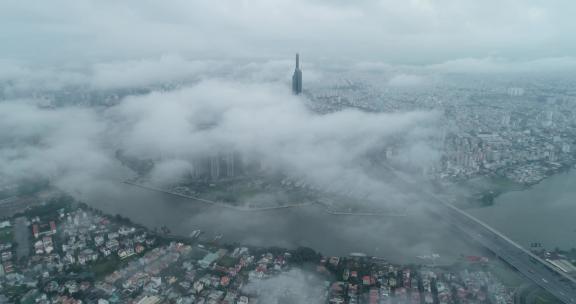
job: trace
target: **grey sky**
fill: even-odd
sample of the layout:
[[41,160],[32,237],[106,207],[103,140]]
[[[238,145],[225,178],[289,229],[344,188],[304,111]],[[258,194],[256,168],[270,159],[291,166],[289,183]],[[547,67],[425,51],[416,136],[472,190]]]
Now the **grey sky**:
[[0,2],[0,59],[41,62],[87,61],[91,62],[159,56],[163,54],[178,54],[190,58],[279,58],[287,56],[298,50],[313,58],[364,60],[381,60],[391,62],[426,63],[473,57],[483,58],[492,56],[519,59],[572,56],[576,48],[574,39],[570,39],[576,27],[573,19],[576,3],[569,0],[378,0],[345,1],[311,0],[169,0],[132,0],[122,1],[100,0],[60,0],[46,1],[24,0],[5,0]]

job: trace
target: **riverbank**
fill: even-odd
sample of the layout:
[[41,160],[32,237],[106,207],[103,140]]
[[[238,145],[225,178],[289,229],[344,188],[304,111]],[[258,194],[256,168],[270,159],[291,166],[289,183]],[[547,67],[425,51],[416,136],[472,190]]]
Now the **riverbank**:
[[457,206],[463,209],[469,209],[489,207],[494,205],[498,198],[509,193],[527,191],[555,176],[571,172],[572,170],[570,166],[565,166],[560,170],[554,171],[543,178],[531,183],[519,183],[503,176],[485,176],[473,178],[468,180],[455,183],[443,190],[443,192],[452,194],[452,203]]
[[543,182],[555,176],[565,173],[569,173],[573,169],[572,165],[561,166],[559,169],[549,171],[544,178],[538,180],[530,183],[518,183],[511,180],[505,177],[498,177],[501,183],[499,189],[498,187],[482,194],[489,199],[483,200],[484,206],[489,206],[493,205],[495,200],[500,196],[507,193],[518,191],[524,191],[529,190]]
[[152,186],[137,183],[129,181],[125,181],[122,183],[126,184],[144,189],[161,193],[175,196],[226,209],[242,212],[254,212],[271,211],[285,209],[297,208],[311,206],[316,206],[326,213],[331,215],[354,216],[362,216],[401,217],[406,216],[406,213],[379,212],[375,211],[366,211],[362,212],[349,210],[338,210],[334,209],[329,205],[319,200],[293,204],[265,207],[259,207],[251,206],[250,204],[246,207],[237,206],[189,195],[163,189]]
[[546,248],[553,248],[570,249],[576,247],[576,225],[573,220],[573,216],[576,212],[576,206],[573,201],[576,196],[576,170],[566,170],[545,179],[538,183],[525,188],[521,191],[510,191],[500,194],[491,205],[474,208],[468,208],[468,212],[481,219],[526,247],[533,243],[539,243]]
[[145,189],[171,195],[180,197],[215,206],[222,208],[229,209],[242,212],[249,212],[268,211],[280,209],[284,209],[301,207],[306,206],[313,204],[313,202],[309,202],[297,204],[283,205],[279,206],[265,207],[241,207],[215,201],[205,199],[198,197],[188,195],[167,190],[151,186],[136,183],[128,181],[124,181],[123,183]]

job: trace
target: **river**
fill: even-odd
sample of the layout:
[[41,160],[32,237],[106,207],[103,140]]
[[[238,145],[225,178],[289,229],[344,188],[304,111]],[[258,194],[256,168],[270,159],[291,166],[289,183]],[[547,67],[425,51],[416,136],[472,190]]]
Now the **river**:
[[191,200],[121,184],[97,190],[84,198],[88,203],[111,214],[120,214],[151,228],[165,226],[169,227],[174,234],[189,235],[194,229],[200,229],[209,234],[223,233],[225,242],[246,244],[260,246],[276,246],[290,248],[301,246],[310,247],[326,255],[347,255],[352,252],[359,252],[382,257],[398,263],[432,263],[417,257],[439,254],[438,264],[451,263],[461,255],[478,254],[478,248],[465,242],[443,223],[421,212],[416,208],[408,209],[407,217],[354,216],[332,215],[315,206],[259,212],[244,212],[225,209],[196,202]]
[[[352,252],[362,252],[372,255],[384,257],[392,261],[406,263],[427,261],[416,257],[438,253],[441,257],[437,263],[451,263],[462,254],[479,254],[478,249],[465,242],[442,223],[423,214],[416,209],[408,209],[407,217],[355,216],[339,216],[327,214],[316,206],[260,212],[242,212],[206,205],[195,201],[119,184],[102,188],[94,187],[95,191],[86,198],[87,202],[111,214],[120,214],[151,228],[167,226],[175,233],[185,235],[198,228],[209,234],[224,234],[223,241],[260,246],[277,246],[289,248],[308,246],[327,255],[346,255]],[[527,248],[533,242],[539,242],[546,248],[576,248],[576,169],[555,175],[526,190],[505,193],[496,199],[493,206],[467,210],[471,214],[477,217]]]
[[471,214],[477,217],[527,248],[534,242],[541,243],[544,248],[551,249],[557,247],[563,249],[576,248],[576,169],[554,175],[525,190],[509,192],[501,195],[495,200],[492,206],[466,210]]

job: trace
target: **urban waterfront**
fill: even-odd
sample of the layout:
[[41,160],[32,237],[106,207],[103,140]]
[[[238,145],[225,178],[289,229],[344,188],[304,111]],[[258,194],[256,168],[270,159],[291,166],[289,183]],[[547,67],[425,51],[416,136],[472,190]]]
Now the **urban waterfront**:
[[[89,203],[110,213],[119,213],[151,228],[165,226],[175,234],[186,235],[198,228],[209,234],[222,234],[224,242],[235,242],[259,245],[270,245],[288,247],[307,246],[326,254],[343,255],[359,251],[403,262],[423,262],[418,256],[428,256],[437,252],[441,257],[437,262],[449,262],[463,254],[478,254],[477,250],[462,241],[449,227],[414,210],[405,217],[334,216],[326,213],[317,207],[310,206],[289,210],[282,210],[248,213],[208,206],[187,199],[121,185],[113,187],[117,191],[103,191],[96,195],[90,196]],[[576,205],[572,199],[576,193],[576,171],[572,170],[551,176],[540,183],[522,191],[513,191],[500,195],[491,206],[466,210],[472,215],[487,223],[527,248],[532,243],[537,242],[550,249],[557,247],[563,249],[576,248],[576,225],[573,221]]]
[[343,216],[330,214],[315,206],[259,212],[244,212],[224,209],[199,203],[192,200],[132,187],[126,185],[122,185],[106,191],[97,191],[95,195],[85,198],[88,203],[111,214],[120,214],[151,228],[166,226],[175,234],[186,235],[199,228],[209,235],[222,234],[224,242],[263,246],[275,246],[291,248],[302,246],[310,247],[326,255],[346,255],[352,252],[361,252],[371,255],[384,257],[393,261],[405,263],[431,263],[433,261],[421,258],[435,254],[441,255],[434,263],[451,263],[462,255],[481,254],[476,246],[466,243],[449,227],[437,219],[433,219],[415,209],[409,210],[407,217],[357,216]]

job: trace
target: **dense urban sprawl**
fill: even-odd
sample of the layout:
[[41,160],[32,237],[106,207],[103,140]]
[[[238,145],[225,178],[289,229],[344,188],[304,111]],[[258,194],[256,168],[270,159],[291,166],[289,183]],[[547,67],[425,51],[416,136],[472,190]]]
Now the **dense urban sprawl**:
[[[513,290],[507,288],[489,271],[481,267],[473,270],[411,265],[396,265],[379,258],[356,254],[345,257],[326,257],[306,248],[287,250],[279,248],[257,248],[198,241],[200,231],[196,231],[188,238],[176,239],[162,232],[150,231],[119,216],[110,216],[83,205],[58,204],[54,202],[29,209],[3,222],[1,231],[9,231],[8,236],[3,237],[0,246],[2,261],[0,268],[0,302],[13,303],[209,303],[269,303],[264,299],[271,294],[279,295],[278,303],[423,303],[431,304],[447,303],[513,303]],[[300,279],[311,281],[312,290],[305,292],[283,284],[282,278],[289,279],[296,275]],[[258,284],[268,281],[272,284]],[[487,262],[482,258],[478,263]]]

